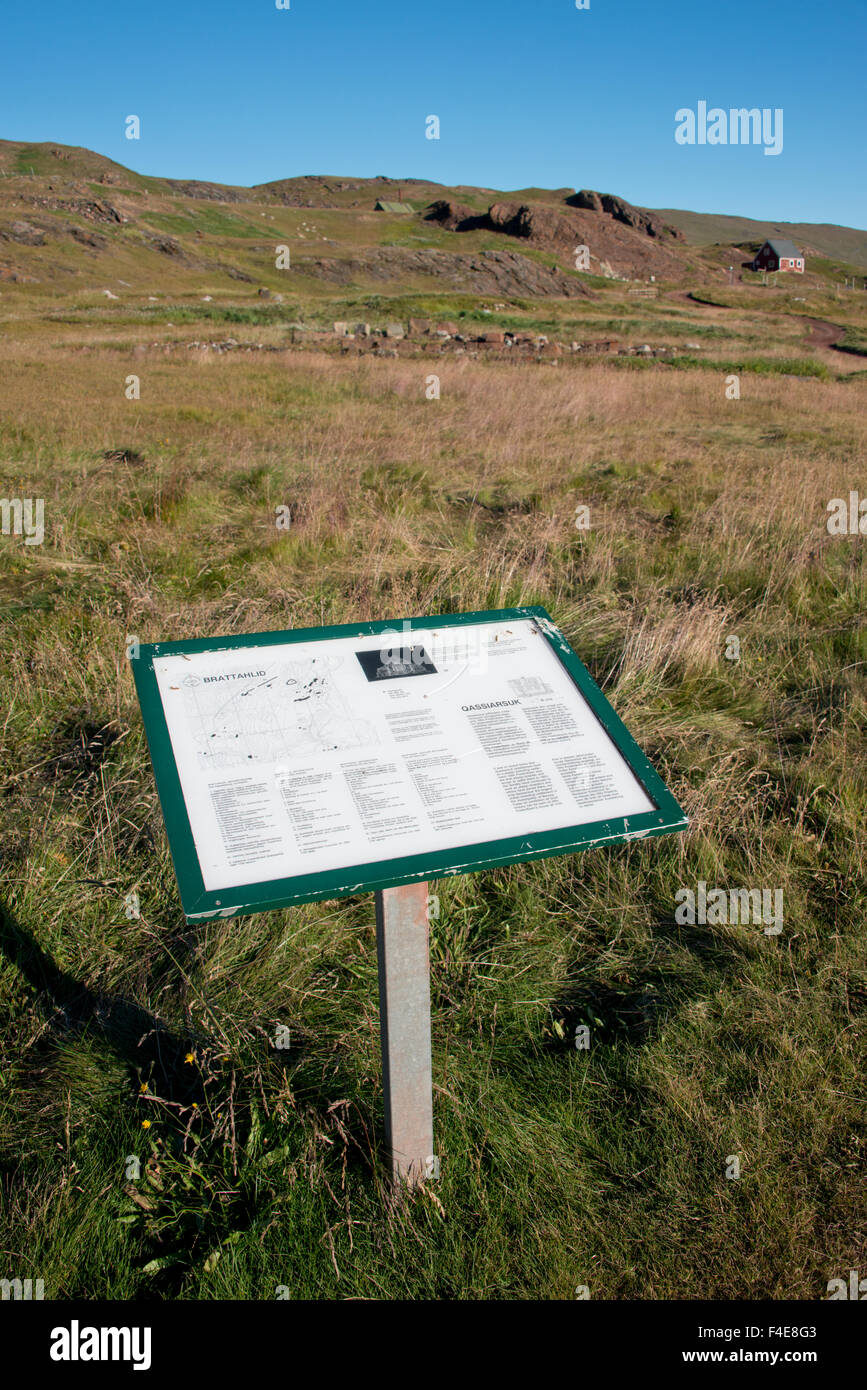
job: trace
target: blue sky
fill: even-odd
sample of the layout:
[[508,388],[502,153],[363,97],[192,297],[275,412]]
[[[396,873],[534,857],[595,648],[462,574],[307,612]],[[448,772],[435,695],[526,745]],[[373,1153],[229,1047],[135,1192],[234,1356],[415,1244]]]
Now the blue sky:
[[[504,189],[565,186],[613,192],[642,205],[866,227],[864,77],[866,0],[710,7],[698,0],[594,0],[582,11],[570,0],[364,0],[291,0],[290,10],[278,10],[273,0],[125,3],[85,0],[82,5],[16,6],[4,15],[0,136],[86,146],[145,173],[247,184],[306,173],[411,176]],[[721,107],[783,108],[783,150],[774,157],[753,145],[677,145],[674,112],[701,102]],[[140,116],[141,140],[125,139],[124,118]],[[425,117],[440,118],[440,140],[425,139]]]

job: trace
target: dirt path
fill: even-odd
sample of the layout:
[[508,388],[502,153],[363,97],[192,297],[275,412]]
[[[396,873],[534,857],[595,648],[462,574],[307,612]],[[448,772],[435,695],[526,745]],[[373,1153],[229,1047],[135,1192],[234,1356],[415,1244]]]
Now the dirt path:
[[842,326],[807,316],[802,316],[802,320],[808,330],[807,342],[812,346],[827,348],[835,347],[838,341],[845,334],[846,329]]
[[[795,324],[799,319],[804,329],[804,346],[815,350],[818,359],[835,374],[840,375],[864,371],[867,364],[865,358],[837,347],[847,330],[845,326],[807,315],[791,315]],[[665,300],[688,304],[692,310],[704,311],[704,322],[717,323],[733,322],[730,316],[739,312],[743,315],[750,315],[749,306],[723,306],[706,304],[693,297],[693,292],[686,289],[675,289],[665,294]],[[794,340],[791,345],[797,351]]]
[[826,365],[837,374],[847,374],[865,371],[865,358],[855,353],[851,353],[839,347],[838,344],[847,331],[844,326],[802,315],[802,320],[807,330],[806,343],[811,347],[817,349]]

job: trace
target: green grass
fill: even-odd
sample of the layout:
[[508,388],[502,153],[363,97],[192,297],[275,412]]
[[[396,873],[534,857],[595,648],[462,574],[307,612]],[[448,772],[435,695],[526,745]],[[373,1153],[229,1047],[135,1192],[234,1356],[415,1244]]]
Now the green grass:
[[[867,1265],[863,1204],[867,760],[865,540],[827,534],[827,500],[863,486],[865,374],[805,343],[804,312],[842,322],[851,351],[864,352],[863,296],[811,289],[699,288],[696,298],[629,302],[623,284],[585,276],[594,299],[500,301],[496,296],[291,286],[266,260],[247,285],[212,267],[236,255],[188,235],[270,239],[306,222],[345,246],[420,234],[418,226],[376,221],[341,210],[267,206],[275,221],[177,196],[158,181],[129,176],[147,222],[179,236],[209,267],[143,250],[135,227],[98,229],[109,245],[97,258],[68,239],[14,254],[39,282],[3,284],[0,350],[0,495],[46,499],[46,544],[0,536],[0,1203],[6,1276],[44,1278],[47,1297],[272,1299],[281,1284],[296,1298],[569,1298],[585,1283],[594,1298],[824,1298],[828,1279]],[[437,1186],[397,1203],[384,1178],[373,901],[365,896],[190,929],[182,919],[125,643],[528,604],[547,606],[691,817],[687,834],[442,881],[431,937]],[[288,350],[287,324],[412,318],[535,332],[565,342],[608,338],[677,346],[671,362],[564,355],[560,369],[442,355],[440,401],[424,398],[429,363]],[[785,930],[676,923],[675,893],[698,883],[783,889]],[[15,146],[18,167],[94,180],[106,162]],[[264,340],[279,353],[184,353],[187,339],[230,334],[243,343]],[[432,244],[475,253],[483,243],[431,230]],[[725,399],[727,374],[745,375],[738,402]],[[339,252],[312,237],[296,249],[327,257]],[[127,373],[141,376],[141,401],[124,399]],[[591,531],[574,530],[577,504],[591,506]],[[286,295],[281,305],[257,300],[258,282]],[[273,526],[279,504],[291,506],[289,533]],[[741,639],[740,662],[725,659],[730,635]],[[492,233],[486,245],[526,252]],[[108,201],[123,188],[91,184]]]
[[849,327],[838,343],[838,347],[847,352],[867,357],[867,331],[863,328]]
[[49,314],[51,321],[82,324],[106,322],[114,326],[142,324],[151,325],[208,323],[223,324],[240,324],[258,326],[290,323],[298,317],[297,305],[284,303],[264,303],[252,305],[186,304],[129,305],[121,303],[117,305],[82,305]]
[[[825,500],[845,493],[865,443],[863,414],[847,389],[815,372],[804,382],[761,367],[748,399],[724,401],[718,367],[629,379],[598,363],[573,376],[528,368],[517,393],[513,367],[469,363],[426,403],[415,363],[222,357],[202,368],[156,353],[141,360],[142,402],[123,400],[115,350],[73,354],[29,341],[4,363],[5,416],[0,435],[4,495],[45,495],[49,531],[41,549],[2,538],[3,638],[0,830],[4,847],[0,949],[0,1179],[6,1259],[21,1277],[44,1278],[47,1297],[271,1299],[285,1285],[293,1298],[569,1298],[585,1283],[594,1298],[823,1298],[828,1279],[866,1262],[862,1204],[867,939],[864,554],[856,539],[827,536]],[[373,902],[366,896],[192,928],[183,922],[124,647],[128,633],[143,640],[535,603],[548,606],[692,818],[689,834],[441,881],[431,943],[436,1146],[443,1176],[429,1191],[396,1203],[384,1179]],[[747,926],[679,926],[674,893],[698,883],[783,888],[786,921],[780,938]],[[579,537],[570,521],[578,500],[591,504],[592,530]],[[289,501],[293,528],[277,540],[273,508]],[[728,633],[741,639],[740,663],[724,659]],[[737,1154],[741,1179],[724,1176]]]
[[146,224],[174,235],[194,235],[198,231],[224,238],[263,238],[263,228],[239,216],[205,205],[202,209],[186,208],[173,214],[148,212],[142,219]]
[[[715,371],[726,374],[748,373],[762,375],[795,376],[828,380],[832,374],[825,365],[810,358],[755,357],[720,361],[714,359],[712,365]],[[680,354],[668,364],[683,370],[706,368],[710,365],[706,359],[700,359],[688,354]],[[631,363],[639,359],[628,359]]]

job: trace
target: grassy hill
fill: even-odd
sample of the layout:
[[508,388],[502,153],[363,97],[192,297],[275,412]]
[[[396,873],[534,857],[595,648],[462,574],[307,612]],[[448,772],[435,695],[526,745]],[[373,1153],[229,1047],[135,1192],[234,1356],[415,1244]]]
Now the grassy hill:
[[[5,141],[0,142],[0,285],[7,304],[61,295],[71,313],[98,312],[96,300],[117,298],[126,309],[104,302],[101,311],[145,313],[154,301],[221,301],[226,309],[250,308],[259,291],[289,300],[283,319],[312,319],[324,327],[348,297],[356,300],[392,298],[405,309],[407,295],[436,300],[439,315],[450,318],[460,296],[488,295],[505,304],[516,323],[527,308],[516,301],[547,301],[546,318],[570,333],[578,327],[559,301],[589,292],[614,297],[617,282],[654,283],[661,288],[718,289],[727,285],[732,246],[713,244],[723,233],[759,239],[762,226],[727,218],[725,227],[694,214],[673,214],[668,221],[687,235],[655,237],[608,214],[570,207],[572,190],[451,188],[422,180],[314,175],[276,180],[252,188],[143,176],[84,148]],[[830,312],[829,295],[867,259],[864,234],[848,229],[817,229],[828,234],[814,240],[823,257],[813,257],[799,290],[810,292],[809,310],[819,315]],[[451,231],[425,214],[436,201],[481,218],[493,204],[529,208],[533,215],[522,233],[489,224],[470,231]],[[573,266],[575,245],[583,242],[591,246],[590,275]],[[618,332],[627,321],[620,312],[603,314],[599,332]],[[410,205],[412,215],[375,212],[377,199]],[[291,266],[277,269],[278,246],[290,247]],[[795,300],[794,284],[782,296]]]
[[771,237],[789,238],[809,253],[813,251],[830,260],[867,270],[867,231],[832,224],[808,223],[765,222],[731,215],[698,213],[675,209],[655,209],[661,217],[680,229],[691,245],[704,246],[714,244],[740,245],[759,244]]
[[[867,864],[867,537],[828,532],[829,502],[864,486],[867,313],[830,256],[803,277],[729,282],[726,245],[672,241],[670,279],[579,274],[560,250],[487,229],[464,232],[373,212],[374,195],[420,203],[436,195],[483,210],[502,193],[339,177],[281,180],[254,190],[142,177],[82,149],[0,145],[0,496],[44,501],[44,543],[0,535],[0,1210],[7,1275],[44,1280],[46,1299],[321,1299],[572,1299],[581,1285],[596,1299],[826,1299],[828,1280],[867,1266],[864,1214]],[[129,643],[525,605],[547,607],[690,816],[688,832],[432,883],[440,907],[431,932],[435,1136],[442,1180],[400,1202],[385,1183],[373,903],[369,894],[192,928],[183,920],[127,654]],[[676,895],[699,884],[784,894],[782,932],[738,922],[680,923]],[[335,319],[406,325],[413,315],[452,327],[402,338],[325,333]],[[521,191],[556,229],[563,191]],[[526,292],[479,291],[508,271]],[[277,244],[291,248],[291,268],[275,268]],[[590,530],[575,529],[577,507],[589,506]]]

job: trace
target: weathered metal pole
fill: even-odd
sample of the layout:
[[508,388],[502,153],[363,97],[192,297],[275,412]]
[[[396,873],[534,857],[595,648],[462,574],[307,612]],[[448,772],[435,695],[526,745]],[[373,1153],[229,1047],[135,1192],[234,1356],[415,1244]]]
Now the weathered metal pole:
[[386,1138],[394,1180],[413,1187],[426,1178],[438,1176],[433,1145],[428,906],[428,882],[421,882],[375,892],[381,1041]]

